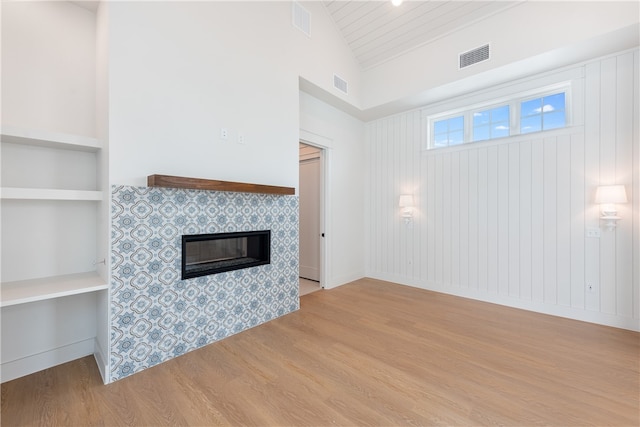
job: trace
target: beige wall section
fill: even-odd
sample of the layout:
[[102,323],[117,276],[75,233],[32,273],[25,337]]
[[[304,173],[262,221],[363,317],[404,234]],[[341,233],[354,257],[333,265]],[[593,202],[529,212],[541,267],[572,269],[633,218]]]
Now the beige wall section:
[[321,199],[321,190],[323,186],[321,180],[323,176],[322,172],[321,149],[300,143],[299,182],[299,245],[300,249],[299,256],[299,274],[301,278],[317,281],[321,278],[320,272],[321,264],[320,259],[322,242],[321,231],[322,206]]

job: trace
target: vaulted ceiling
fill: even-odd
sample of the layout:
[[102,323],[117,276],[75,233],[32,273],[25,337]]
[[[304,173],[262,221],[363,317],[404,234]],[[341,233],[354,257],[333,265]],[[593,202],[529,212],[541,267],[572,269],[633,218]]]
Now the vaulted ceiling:
[[[472,24],[520,3],[520,1],[506,1],[418,0],[407,0],[397,7],[392,5],[390,0],[378,1],[323,0],[324,5],[363,69],[369,68]],[[487,41],[482,39],[478,45]]]

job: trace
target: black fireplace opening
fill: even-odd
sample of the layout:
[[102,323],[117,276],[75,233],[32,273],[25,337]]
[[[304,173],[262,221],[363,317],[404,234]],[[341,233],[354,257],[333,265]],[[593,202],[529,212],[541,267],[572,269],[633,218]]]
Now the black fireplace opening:
[[225,272],[262,265],[270,263],[270,247],[271,233],[269,229],[260,231],[190,235],[182,235],[182,280]]

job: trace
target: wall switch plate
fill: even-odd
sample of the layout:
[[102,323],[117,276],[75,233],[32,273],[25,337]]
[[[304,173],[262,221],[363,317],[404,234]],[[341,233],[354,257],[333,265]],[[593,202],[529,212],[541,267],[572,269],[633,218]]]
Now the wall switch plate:
[[224,140],[227,140],[228,138],[228,130],[225,128],[221,128],[220,131],[220,138]]
[[586,237],[591,238],[600,238],[601,236],[601,231],[599,227],[586,227]]

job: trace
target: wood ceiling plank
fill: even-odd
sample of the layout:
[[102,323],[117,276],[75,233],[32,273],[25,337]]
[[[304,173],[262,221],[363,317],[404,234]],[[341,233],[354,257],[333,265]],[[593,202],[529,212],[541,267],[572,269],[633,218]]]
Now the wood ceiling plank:
[[428,1],[406,1],[399,7],[393,7],[389,1],[327,1],[323,3],[363,68],[368,68],[426,43],[444,36],[523,2],[520,1],[507,1],[503,2],[487,1],[468,1],[450,0]]
[[491,2],[469,2],[460,7],[440,16],[429,24],[420,24],[416,22],[406,26],[404,30],[388,34],[389,38],[385,40],[379,39],[375,45],[371,45],[368,49],[353,50],[364,68],[367,64],[376,63],[396,55],[400,52],[405,52],[474,23],[486,18],[510,6]]

